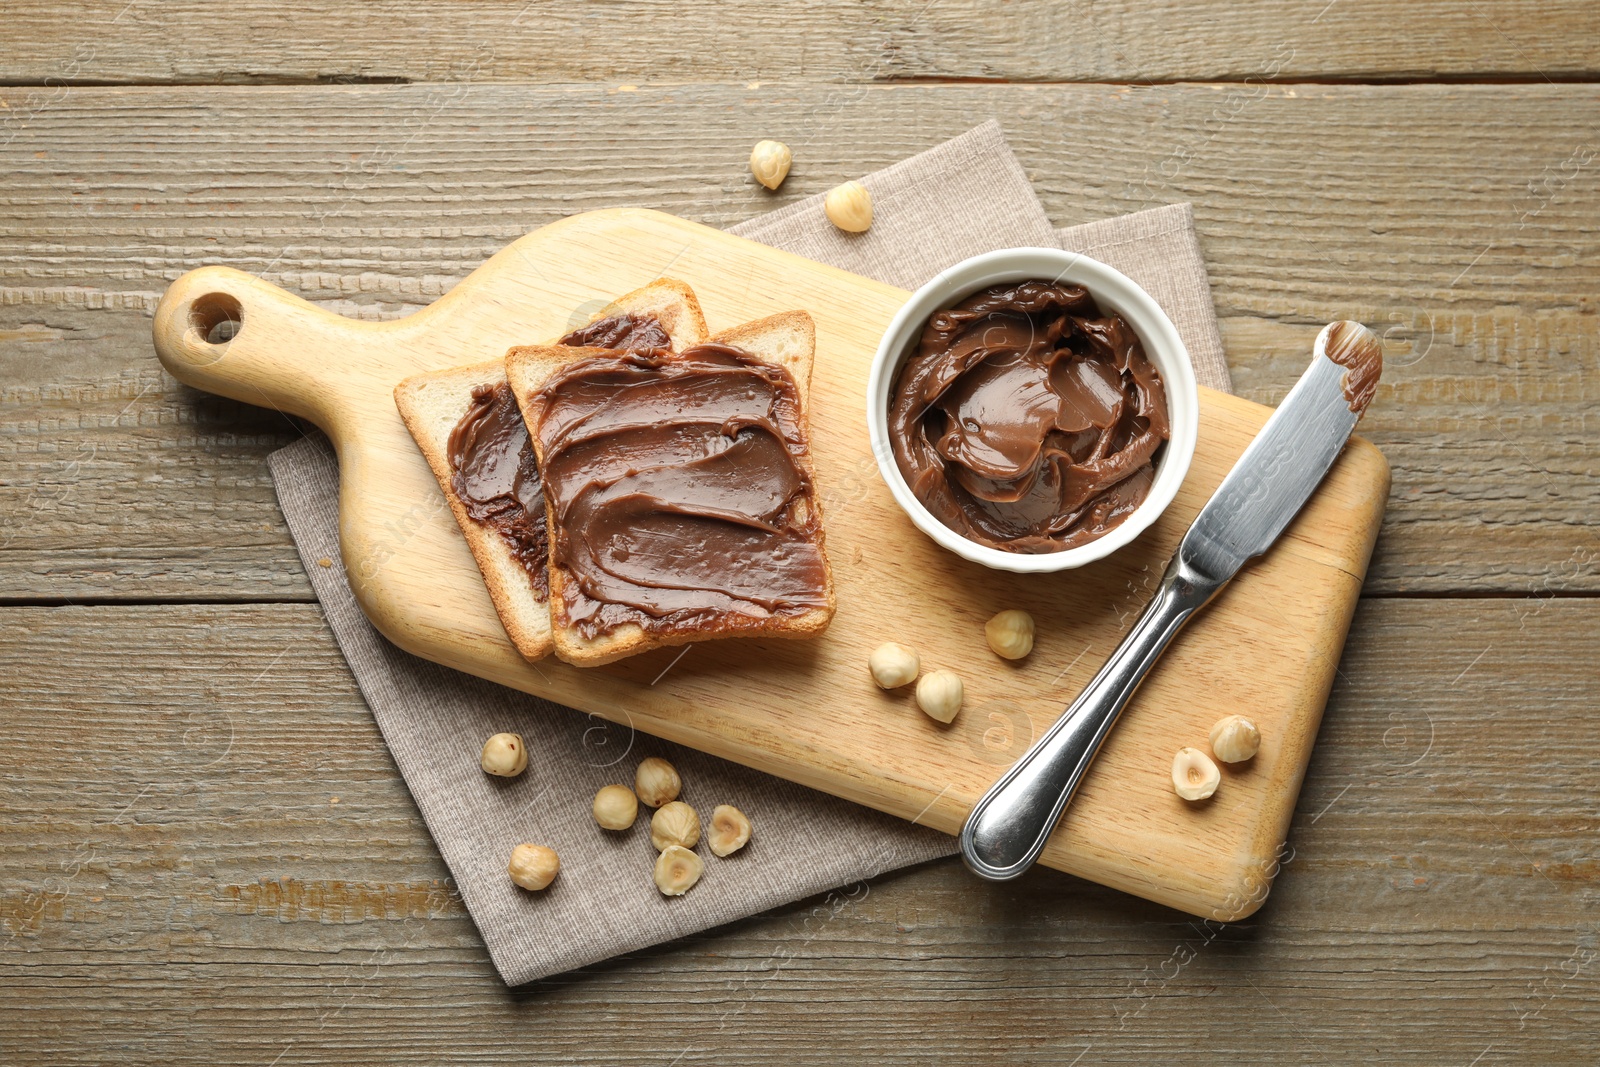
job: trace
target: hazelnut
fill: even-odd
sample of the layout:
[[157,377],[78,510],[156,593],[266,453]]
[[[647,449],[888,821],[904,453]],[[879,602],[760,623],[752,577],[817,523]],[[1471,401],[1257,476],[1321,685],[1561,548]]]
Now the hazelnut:
[[528,762],[525,744],[518,733],[496,733],[484,743],[480,758],[481,769],[492,776],[516,777],[525,770]]
[[1216,758],[1226,763],[1237,763],[1249,760],[1257,754],[1260,744],[1260,731],[1252,721],[1240,715],[1229,715],[1218,721],[1211,729],[1209,734],[1212,751]]
[[545,889],[555,878],[560,868],[559,858],[554,850],[545,846],[524,843],[517,846],[512,852],[508,866],[508,872],[513,882],[524,889],[536,891]]
[[716,807],[712,814],[710,830],[707,836],[710,849],[717,857],[725,857],[742,848],[749,840],[752,828],[749,818],[736,807],[724,804]]
[[1033,647],[1035,631],[1034,621],[1027,612],[1015,608],[997,613],[985,625],[985,634],[989,645],[996,654],[1008,660],[1019,660],[1028,656]]
[[915,679],[920,669],[920,661],[916,651],[906,646],[891,641],[878,646],[869,656],[869,669],[876,684],[883,689],[893,689],[906,685]]
[[824,206],[826,215],[833,224],[842,230],[855,233],[863,232],[869,229],[873,221],[872,196],[860,182],[850,181],[836,187],[826,194]]
[[658,807],[677,798],[681,790],[681,778],[671,763],[658,757],[649,757],[642,761],[636,771],[634,791],[641,802],[650,807]]
[[757,143],[752,150],[750,158],[750,169],[757,181],[769,190],[775,190],[784,180],[790,168],[792,160],[792,153],[788,146],[780,142],[772,140],[762,140]]
[[697,883],[703,872],[703,861],[696,853],[677,845],[669,845],[659,856],[655,864],[653,876],[655,884],[664,896],[680,896]]
[[690,805],[681,801],[672,801],[662,806],[652,817],[650,833],[652,845],[659,851],[675,845],[692,850],[701,837],[701,825],[698,815]]
[[916,692],[917,703],[926,714],[943,723],[950,723],[960,710],[964,694],[962,680],[950,670],[939,669],[924,675],[917,681]]
[[1221,780],[1220,772],[1215,763],[1200,750],[1190,747],[1184,747],[1177,752],[1173,761],[1171,775],[1176,794],[1187,801],[1205,800],[1213,795]]
[[593,817],[599,826],[608,830],[626,830],[635,822],[638,809],[637,797],[627,786],[612,783],[601,788],[594,797],[592,808]]

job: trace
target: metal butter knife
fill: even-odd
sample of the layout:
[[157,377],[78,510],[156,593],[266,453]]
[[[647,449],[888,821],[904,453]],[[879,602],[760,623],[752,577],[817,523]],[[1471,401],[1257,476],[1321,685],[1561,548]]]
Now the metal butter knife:
[[1066,712],[977,803],[960,833],[960,849],[969,868],[986,879],[1007,880],[1019,876],[1034,863],[1119,715],[1147,673],[1183,626],[1221,591],[1247,561],[1265,552],[1294,518],[1336,460],[1371,397],[1382,367],[1379,339],[1359,323],[1344,321],[1327,326],[1317,336],[1311,365],[1239,459],[1190,528],[1169,565],[1157,593],[1125,639]]

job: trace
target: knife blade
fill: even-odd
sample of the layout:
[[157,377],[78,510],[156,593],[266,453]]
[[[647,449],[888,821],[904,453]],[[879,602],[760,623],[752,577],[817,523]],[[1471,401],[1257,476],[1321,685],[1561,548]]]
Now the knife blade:
[[[1233,577],[1246,561],[1267,551],[1309,498],[1343,448],[1371,396],[1351,391],[1345,384],[1366,356],[1382,361],[1376,337],[1357,323],[1339,322],[1330,325],[1318,334],[1312,363],[1243,454],[1195,520],[1177,550],[1195,568],[1222,581]],[[1354,369],[1339,360],[1358,361]]]
[[1109,732],[1147,673],[1185,624],[1221,591],[1246,562],[1270,548],[1323,480],[1371,399],[1381,372],[1382,358],[1379,340],[1361,324],[1342,320],[1325,327],[1317,337],[1310,366],[1238,460],[1184,536],[1156,594],[1125,639],[1066,712],[977,802],[960,833],[960,849],[969,868],[984,878],[999,881],[1018,877],[1037,859]]

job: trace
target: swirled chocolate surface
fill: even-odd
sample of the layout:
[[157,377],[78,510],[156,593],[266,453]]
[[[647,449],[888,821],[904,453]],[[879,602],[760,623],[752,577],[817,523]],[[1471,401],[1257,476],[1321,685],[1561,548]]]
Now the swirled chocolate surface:
[[646,351],[671,348],[671,340],[661,323],[653,317],[627,314],[603,318],[570,333],[561,339],[560,344],[578,347],[595,347],[631,351]]
[[651,632],[705,629],[724,633],[827,606],[827,578],[797,387],[788,372],[732,347],[708,342],[677,353],[623,353],[580,360],[556,372],[537,393],[537,427],[545,484],[553,515],[551,560],[564,568],[563,606],[569,623],[589,639],[631,622]]
[[976,543],[1017,553],[1047,553],[1087,544],[1120,524],[1145,500],[1153,480],[1154,461],[1170,430],[1164,384],[1133,329],[1116,313],[1102,311],[1088,291],[1075,285],[1030,281],[987,287],[929,318],[915,353],[901,369],[890,397],[889,430],[896,463],[915,495],[939,521]]
[[[470,518],[497,531],[542,598],[548,595],[548,534],[540,473],[524,422],[510,386],[503,382],[475,387],[467,411],[449,435],[448,452],[454,490]],[[670,337],[655,317],[626,314],[601,319],[563,337],[559,344],[645,350],[670,348]]]
[[474,387],[468,410],[449,435],[448,453],[452,471],[452,486],[470,518],[495,529],[527,574],[541,597],[548,594],[546,517],[539,473],[523,419],[510,386],[503,382]]

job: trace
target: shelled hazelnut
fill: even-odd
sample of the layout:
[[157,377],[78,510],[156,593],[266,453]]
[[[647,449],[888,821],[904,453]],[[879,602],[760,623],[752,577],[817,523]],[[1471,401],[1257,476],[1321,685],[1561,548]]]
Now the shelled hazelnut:
[[513,882],[525,889],[533,891],[543,890],[554,880],[560,869],[559,858],[554,850],[545,846],[524,843],[516,846],[511,855],[508,865],[508,872]]
[[608,830],[626,830],[635,822],[638,809],[638,800],[632,790],[620,783],[603,786],[596,794],[592,806],[593,817],[599,826]]
[[753,175],[759,183],[769,190],[776,190],[786,177],[792,163],[792,153],[788,146],[775,140],[762,140],[755,145],[750,156],[750,168]]
[[952,671],[941,669],[923,675],[917,682],[916,699],[919,706],[927,715],[942,723],[950,723],[959,712],[964,698],[964,688],[961,679]]
[[718,857],[725,857],[741,849],[749,840],[752,830],[751,822],[745,814],[734,806],[723,804],[716,807],[712,813],[711,824],[707,839],[710,850]]
[[1252,721],[1240,715],[1230,715],[1221,719],[1211,728],[1209,736],[1213,754],[1223,762],[1232,764],[1247,761],[1254,757],[1259,750],[1261,740],[1260,731]]
[[650,757],[642,760],[636,771],[634,790],[639,801],[652,808],[657,808],[677,798],[681,790],[681,777],[671,763],[658,757]]
[[1176,753],[1172,766],[1171,776],[1176,794],[1188,802],[1209,799],[1215,792],[1221,780],[1220,772],[1213,760],[1197,749],[1185,746]]
[[894,689],[908,684],[916,678],[920,668],[920,660],[916,652],[907,646],[894,642],[885,642],[872,651],[869,657],[869,670],[876,684],[882,689]]
[[650,834],[652,845],[659,851],[675,845],[692,850],[701,837],[701,826],[698,814],[690,805],[681,801],[671,801],[662,806],[652,817]]
[[998,655],[1009,660],[1020,660],[1029,655],[1033,648],[1035,632],[1034,620],[1027,612],[1016,609],[1001,611],[985,623],[985,635],[990,648]]
[[837,186],[826,195],[824,203],[825,214],[836,227],[847,232],[857,233],[869,230],[873,220],[873,208],[871,194],[860,182],[850,181]]
[[484,744],[480,757],[481,769],[491,775],[506,777],[517,777],[527,768],[528,759],[525,744],[519,734],[502,732],[491,736]]
[[677,845],[670,845],[658,855],[653,874],[654,882],[664,896],[678,896],[684,894],[697,883],[703,872],[703,862],[696,853]]

